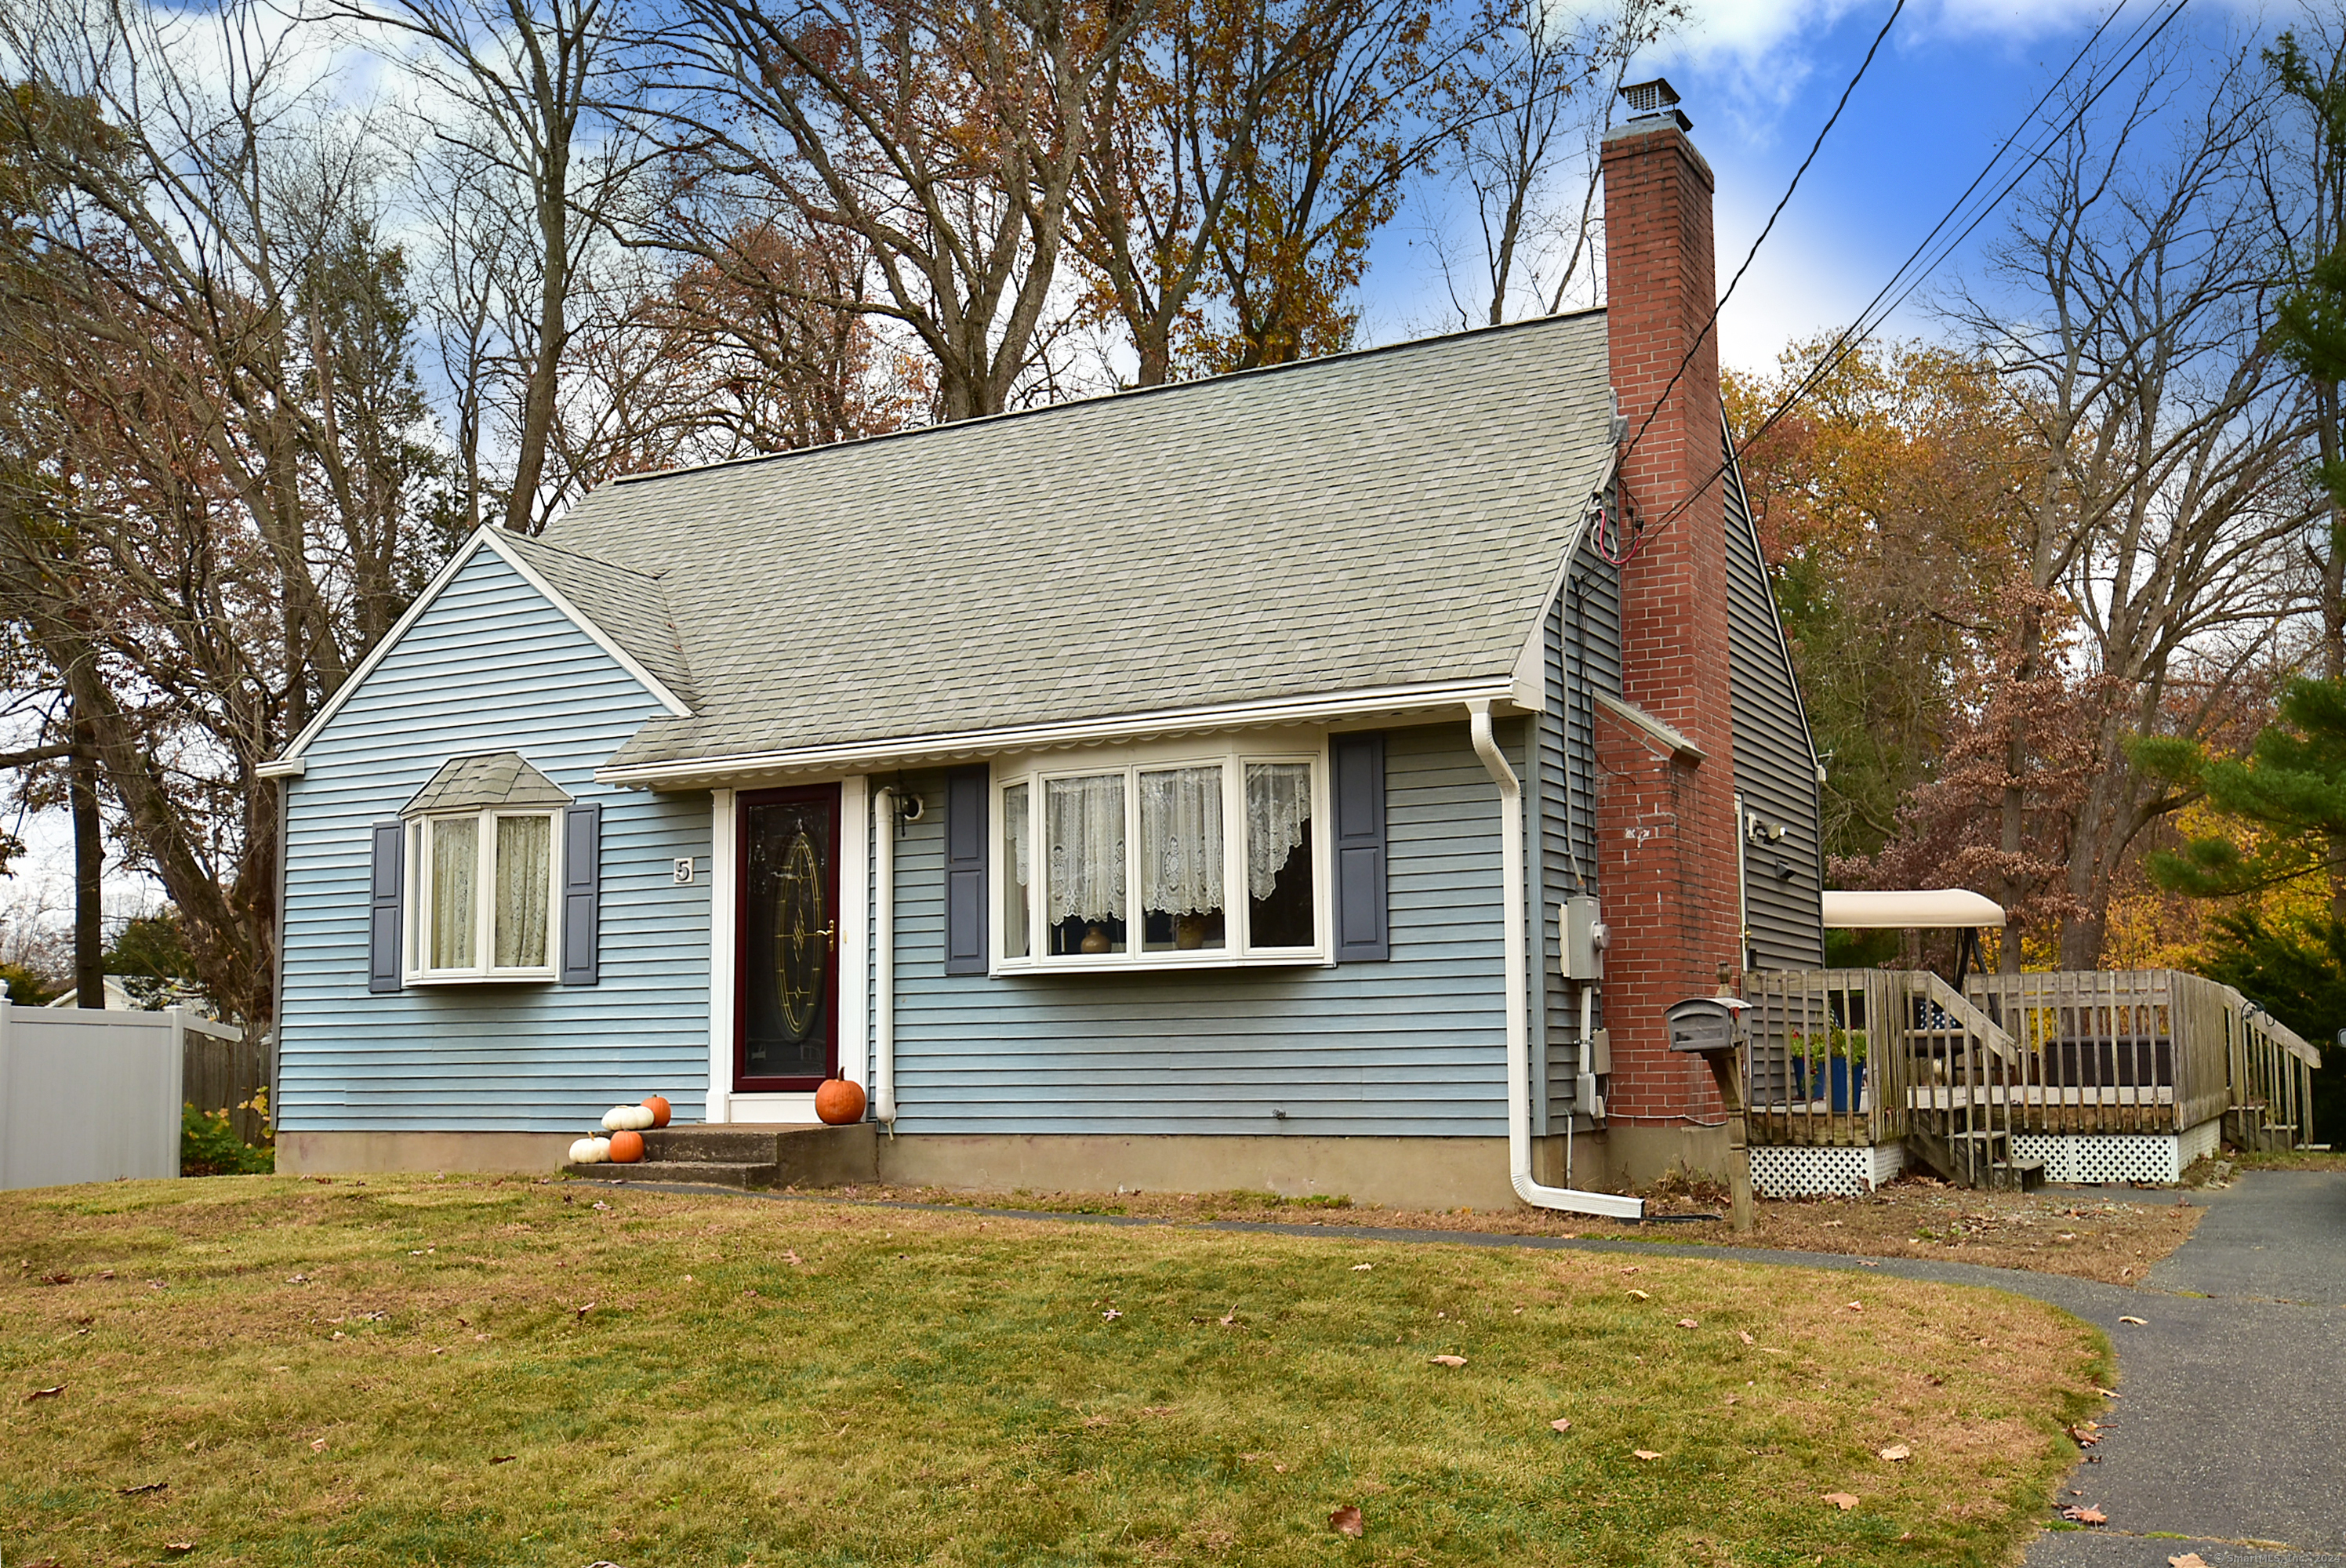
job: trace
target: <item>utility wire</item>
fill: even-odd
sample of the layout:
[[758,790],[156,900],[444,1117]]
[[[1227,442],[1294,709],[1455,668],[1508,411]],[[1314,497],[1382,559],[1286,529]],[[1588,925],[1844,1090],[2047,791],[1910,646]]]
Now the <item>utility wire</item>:
[[[1736,447],[1735,453],[1651,525],[1651,533],[1668,527],[1857,348],[1862,345],[1933,270],[1983,223],[2036,167],[2059,139],[2069,132],[2182,12],[2187,0],[2178,0],[2152,27],[2147,15],[2120,46],[2132,46],[2123,59],[2066,118],[2051,128],[2010,177],[1919,270],[1914,270],[1939,235],[1961,217],[1965,201],[1989,179],[2008,151],[2021,140],[2025,127],[2080,65],[2127,3],[2121,0],[2024,118],[2023,128],[2001,145],[1988,164],[1851,324],[1761,424]],[[1633,555],[1649,529],[1640,526],[1621,556]]]
[[1715,325],[1720,312],[1730,299],[1824,144],[1901,14],[1906,0],[1895,0],[1892,10],[1798,168],[1722,294],[1621,453],[1624,466]]

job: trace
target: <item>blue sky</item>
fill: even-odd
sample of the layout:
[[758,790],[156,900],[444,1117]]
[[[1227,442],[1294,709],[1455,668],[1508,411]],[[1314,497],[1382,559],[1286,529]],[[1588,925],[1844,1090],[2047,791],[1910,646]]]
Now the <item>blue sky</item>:
[[[2107,12],[2111,0],[1911,0],[1723,316],[1720,342],[1728,364],[1750,370],[1767,365],[1790,339],[1846,325],[1969,183]],[[1717,232],[1720,287],[1741,260],[1891,10],[1891,0],[1697,0],[1686,28],[1640,65],[1630,79],[1664,74],[1679,93],[1697,143],[1718,175]],[[1370,335],[1390,339],[1440,290],[1408,243],[1406,217],[1381,242],[1363,300]],[[1981,249],[2004,230],[2001,210],[1908,303],[1889,330],[1899,336],[1936,335],[1927,302],[1934,289],[1979,271]],[[2256,11],[2202,0],[2167,32],[2213,50],[2260,29]],[[2121,36],[2166,0],[2129,0],[2106,38]]]

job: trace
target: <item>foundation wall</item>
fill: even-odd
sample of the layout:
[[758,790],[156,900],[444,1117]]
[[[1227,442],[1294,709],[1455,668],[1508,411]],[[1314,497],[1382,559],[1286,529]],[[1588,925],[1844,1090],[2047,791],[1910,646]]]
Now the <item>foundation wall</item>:
[[518,1132],[288,1132],[280,1133],[277,1140],[277,1170],[281,1174],[306,1176],[373,1172],[452,1172],[546,1175],[556,1171],[566,1159],[569,1145],[577,1135]]

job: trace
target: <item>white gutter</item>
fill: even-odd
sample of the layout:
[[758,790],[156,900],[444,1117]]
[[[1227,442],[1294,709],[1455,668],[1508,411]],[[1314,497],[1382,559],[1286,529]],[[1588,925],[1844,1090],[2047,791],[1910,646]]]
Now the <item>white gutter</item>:
[[1523,797],[1520,780],[1494,739],[1489,701],[1476,698],[1467,704],[1473,746],[1497,787],[1501,804],[1506,1062],[1510,1176],[1515,1192],[1526,1203],[1541,1207],[1627,1219],[1642,1219],[1644,1205],[1640,1198],[1543,1186],[1534,1180],[1531,1174],[1530,1058],[1527,1001],[1530,976],[1525,929],[1526,879],[1524,845]]
[[726,787],[746,779],[933,766],[1029,751],[1119,743],[1228,730],[1372,719],[1451,711],[1462,701],[1484,699],[1536,711],[1537,693],[1520,690],[1513,675],[1254,701],[1189,709],[1159,710],[1113,718],[1049,722],[892,739],[875,739],[652,763],[605,765],[594,776],[599,784],[669,789]]
[[897,1115],[894,1065],[894,934],[893,931],[894,843],[897,822],[897,794],[894,788],[883,786],[875,794],[878,809],[872,814],[877,835],[873,909],[874,949],[873,1116],[892,1133]]

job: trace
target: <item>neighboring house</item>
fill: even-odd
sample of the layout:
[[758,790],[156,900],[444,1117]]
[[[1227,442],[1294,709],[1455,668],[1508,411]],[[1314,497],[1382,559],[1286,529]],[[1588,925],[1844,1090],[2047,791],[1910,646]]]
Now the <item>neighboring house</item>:
[[[139,1004],[117,975],[107,974],[103,979],[103,1006],[105,1010],[122,1011],[138,1010]],[[53,1009],[79,1008],[79,992],[76,986],[70,988],[43,1006]]]
[[[826,1074],[869,1084],[888,1178],[953,1185],[1323,1189],[1388,1202],[1497,1204],[1565,1179],[1568,1132],[1578,1181],[1724,1160],[1708,1073],[1667,1050],[1660,1010],[1742,968],[1821,963],[1816,763],[1722,421],[1711,315],[1710,179],[1669,98],[1652,93],[1606,148],[1612,308],[601,487],[538,539],[476,534],[270,771],[287,791],[279,1156],[287,1168],[549,1168],[609,1104],[662,1091],[688,1120],[802,1123]],[[1614,935],[1602,989],[1563,973],[1569,899],[1593,898]]]

